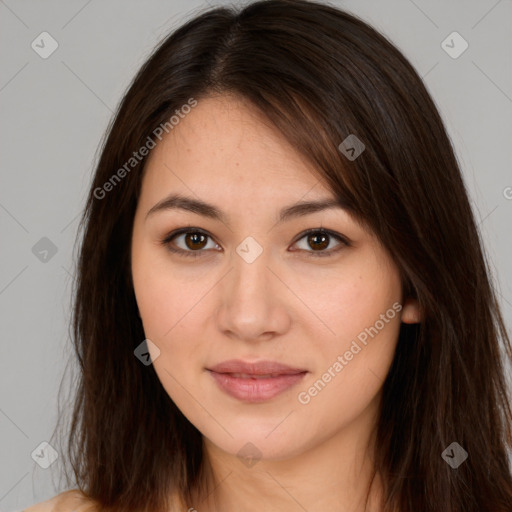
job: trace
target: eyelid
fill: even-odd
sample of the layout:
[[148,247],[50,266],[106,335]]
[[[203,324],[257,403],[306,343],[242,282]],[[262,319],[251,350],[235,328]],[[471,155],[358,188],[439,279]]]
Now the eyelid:
[[[303,238],[310,234],[318,233],[325,234],[337,240],[340,244],[337,248],[320,251],[310,251],[302,249],[294,250],[291,252],[305,252],[308,256],[315,257],[327,257],[336,253],[344,247],[351,246],[351,242],[344,235],[322,227],[306,229],[298,235],[292,244],[294,245]],[[173,239],[181,235],[191,233],[198,233],[207,237],[219,245],[215,240],[213,236],[203,229],[191,226],[187,226],[173,231],[168,234],[159,242],[167,248],[171,252],[180,254],[186,256],[197,257],[207,251],[200,249],[195,251],[172,247],[170,244]]]
[[300,233],[292,244],[293,245],[310,234],[320,233],[321,234],[325,234],[332,238],[336,239],[340,243],[336,248],[327,250],[319,251],[310,251],[301,249],[292,251],[295,252],[299,251],[304,252],[309,256],[316,257],[325,257],[332,256],[344,247],[350,246],[351,244],[347,238],[343,235],[334,231],[324,228],[320,227],[318,228],[311,228],[304,231]]
[[165,236],[163,240],[160,240],[160,243],[165,246],[171,252],[180,254],[186,256],[196,257],[202,255],[200,254],[206,252],[202,249],[197,251],[185,250],[180,248],[172,247],[170,242],[175,238],[181,235],[191,233],[198,233],[210,238],[213,242],[214,240],[213,236],[206,231],[202,229],[191,226],[186,227],[177,229]]

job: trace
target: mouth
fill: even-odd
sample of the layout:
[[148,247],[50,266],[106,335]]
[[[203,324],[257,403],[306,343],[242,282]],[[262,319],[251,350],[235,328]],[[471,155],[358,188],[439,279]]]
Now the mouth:
[[239,360],[229,360],[207,369],[221,390],[232,397],[245,402],[254,403],[263,402],[271,399],[298,384],[309,371],[301,368],[295,368],[273,361],[265,361],[250,363]]

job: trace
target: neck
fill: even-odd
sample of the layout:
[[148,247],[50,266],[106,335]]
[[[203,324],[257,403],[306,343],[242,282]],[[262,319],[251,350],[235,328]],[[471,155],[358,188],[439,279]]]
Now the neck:
[[374,444],[374,431],[369,427],[375,424],[377,407],[370,408],[343,429],[333,434],[326,433],[325,439],[317,439],[314,446],[302,447],[296,453],[281,459],[260,459],[250,464],[235,455],[227,453],[204,437],[203,491],[194,491],[190,510],[200,512],[268,511],[293,512],[320,510],[324,512],[380,512],[381,482],[379,476],[374,474],[373,454]]

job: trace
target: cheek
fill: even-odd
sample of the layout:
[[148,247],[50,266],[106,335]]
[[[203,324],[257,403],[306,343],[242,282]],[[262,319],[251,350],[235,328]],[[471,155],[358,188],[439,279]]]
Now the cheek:
[[209,317],[205,308],[206,304],[205,295],[209,288],[204,279],[196,279],[186,272],[178,272],[167,264],[153,260],[150,264],[139,265],[133,274],[134,288],[146,338],[150,339],[160,350],[159,357],[153,362],[155,370],[168,393],[173,396],[180,393],[180,388],[176,382],[185,382],[188,378],[189,367],[185,362],[199,361],[204,355],[201,350],[201,334],[205,332],[204,324]]
[[146,336],[166,343],[171,338],[173,333],[180,328],[181,319],[186,319],[193,311],[208,288],[207,283],[186,271],[179,270],[176,266],[172,266],[162,252],[149,249],[138,253],[133,259],[132,273],[136,300],[143,323]]
[[349,328],[354,336],[348,335],[341,341],[325,350],[315,373],[300,389],[297,398],[303,413],[308,417],[308,422],[312,422],[320,430],[326,425],[335,430],[351,422],[361,415],[378,396],[393,360],[400,326],[400,322],[396,316],[379,331],[367,330],[353,324]]
[[159,340],[164,338],[165,334],[171,329],[175,322],[175,314],[178,303],[174,294],[170,293],[170,283],[163,274],[158,274],[154,269],[134,273],[133,279],[136,298],[143,324],[146,336],[151,339]]
[[320,337],[325,341],[329,341],[327,346],[332,348],[341,349],[361,332],[375,324],[391,308],[390,312],[386,319],[386,328],[394,317],[399,317],[398,313],[392,309],[393,304],[400,301],[400,281],[393,268],[383,269],[376,265],[370,260],[366,260],[366,264],[347,266],[347,270],[342,269],[338,272],[327,275],[325,279],[317,275],[315,280],[308,276],[302,277],[297,282],[296,293],[310,312],[303,318],[309,318],[308,323],[311,330],[318,329],[311,339],[316,339]]
[[187,401],[190,397],[183,387],[190,388],[190,362],[197,361],[200,354],[200,334],[202,330],[198,322],[198,315],[202,314],[200,304],[193,308],[198,301],[193,287],[177,286],[176,279],[164,271],[159,271],[154,267],[150,270],[141,272],[137,280],[134,275],[134,284],[145,335],[149,339],[159,348],[159,356],[153,360],[153,366],[164,389],[182,411],[187,410]]
[[[336,404],[336,411],[340,407],[355,414],[361,412],[375,396],[382,385],[392,363],[400,328],[400,311],[401,290],[399,274],[395,268],[387,262],[380,264],[381,259],[368,257],[351,266],[347,265],[347,271],[332,275],[323,293],[313,292],[308,284],[308,280],[304,280],[302,290],[304,299],[318,315],[322,323],[312,317],[310,339],[315,341],[317,357],[314,374],[301,389],[306,395],[301,403],[310,400],[313,409],[330,411],[329,404]],[[315,326],[324,333],[314,335]]]

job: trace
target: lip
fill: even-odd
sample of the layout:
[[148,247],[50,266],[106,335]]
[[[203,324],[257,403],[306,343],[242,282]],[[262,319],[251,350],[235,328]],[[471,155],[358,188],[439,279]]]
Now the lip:
[[308,371],[301,368],[294,368],[275,361],[260,361],[251,363],[240,360],[228,360],[207,369],[221,389],[229,395],[240,400],[253,403],[266,401],[280,394],[301,381]]

